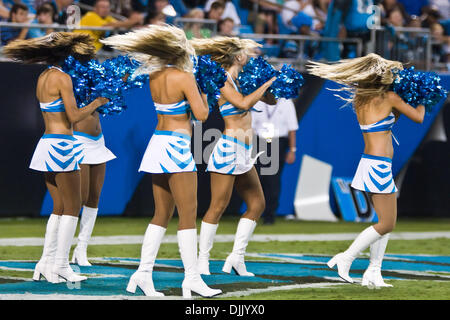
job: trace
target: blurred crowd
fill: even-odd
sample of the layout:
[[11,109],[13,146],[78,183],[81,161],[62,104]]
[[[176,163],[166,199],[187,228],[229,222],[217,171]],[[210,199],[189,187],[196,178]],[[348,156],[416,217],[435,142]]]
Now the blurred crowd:
[[[210,37],[216,34],[231,36],[244,33],[267,34],[296,34],[314,37],[359,38],[368,42],[372,25],[377,23],[386,28],[386,47],[390,50],[398,49],[402,45],[412,50],[417,50],[410,45],[415,33],[398,32],[399,27],[416,28],[429,28],[433,41],[432,52],[434,61],[450,64],[450,0],[444,0],[0,0],[0,21],[51,25],[56,24],[66,24],[71,19],[82,26],[97,27],[108,27],[120,30],[142,27],[149,24],[174,23],[176,18],[184,18],[183,26],[188,38],[197,37]],[[304,54],[309,58],[335,60],[339,58],[350,58],[355,55],[355,48],[350,45],[340,46],[320,44],[310,41],[305,45]],[[0,27],[1,44],[5,44],[15,39],[22,39],[41,36],[52,32],[52,28],[22,28]],[[298,49],[293,42],[270,39],[260,40],[265,48],[279,48],[274,51],[267,51],[273,55],[281,57],[290,57],[298,55]],[[76,32],[88,32],[95,38],[97,50],[106,50],[98,40],[108,35],[108,31],[98,30],[79,30]],[[81,8],[78,18],[75,11],[66,10],[72,5],[76,5]],[[378,20],[373,19],[372,13],[377,13]],[[388,59],[390,52],[382,52]]]

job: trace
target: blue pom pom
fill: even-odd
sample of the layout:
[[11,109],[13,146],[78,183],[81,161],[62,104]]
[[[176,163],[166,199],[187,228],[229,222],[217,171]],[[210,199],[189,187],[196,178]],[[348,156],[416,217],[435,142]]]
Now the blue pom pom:
[[301,87],[304,83],[304,79],[300,73],[296,70],[290,66],[284,64],[279,72],[277,79],[273,83],[269,89],[269,92],[273,94],[276,99],[283,98],[287,99],[291,99],[295,98],[299,95],[299,91]]
[[82,64],[72,57],[68,57],[65,62],[63,68],[71,77],[73,82],[74,92],[78,107],[80,108],[85,106],[98,97],[105,97],[111,101],[97,109],[100,114],[105,115],[122,113],[127,107],[124,100],[124,93],[131,88],[138,88],[142,87],[145,81],[145,76],[141,76],[133,78],[129,76],[137,69],[138,64],[130,59],[126,56],[117,56],[119,57],[107,60],[102,63],[94,59]]
[[211,59],[210,55],[203,55],[197,57],[196,63],[194,65],[194,74],[197,82],[202,92],[207,95],[208,104],[210,107],[210,111],[213,106],[217,104],[218,99],[220,95],[220,90],[224,85],[227,79],[226,71],[220,66],[220,64],[212,60]]
[[237,79],[239,83],[240,88],[243,95],[249,95],[274,76],[278,76],[279,72],[274,69],[268,62],[261,57],[256,58],[251,58],[248,63],[244,66],[242,70],[239,74]]
[[296,98],[299,93],[300,87],[304,84],[304,80],[301,74],[289,65],[284,64],[280,71],[275,70],[268,62],[261,57],[256,58],[251,58],[249,62],[243,67],[243,69],[238,76],[238,80],[241,90],[244,95],[247,95],[252,93],[275,75],[276,79],[268,90],[269,93],[273,94],[276,99],[283,98],[289,99]]
[[440,83],[440,77],[436,74],[432,72],[425,72],[415,71],[414,66],[403,70],[393,70],[396,77],[391,87],[391,90],[398,94],[404,101],[414,107],[420,105],[424,105],[428,113],[431,112],[433,106],[434,106],[447,96],[448,92],[444,89]]

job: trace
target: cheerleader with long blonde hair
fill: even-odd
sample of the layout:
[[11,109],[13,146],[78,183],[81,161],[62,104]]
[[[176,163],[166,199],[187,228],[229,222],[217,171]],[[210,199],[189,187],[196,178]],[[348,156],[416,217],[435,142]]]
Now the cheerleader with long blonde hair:
[[139,170],[152,174],[153,193],[155,204],[154,216],[146,230],[141,251],[141,259],[138,269],[129,280],[127,291],[134,293],[139,286],[147,296],[164,296],[161,292],[155,290],[152,278],[153,267],[165,231],[176,206],[179,218],[177,237],[181,256],[185,271],[185,276],[182,285],[183,297],[190,298],[192,291],[205,297],[210,297],[221,293],[221,290],[208,287],[197,271],[197,231],[196,227],[197,195],[197,179],[196,166],[191,153],[191,113],[200,121],[206,121],[209,111],[205,96],[199,92],[193,72],[192,56],[196,53],[187,40],[183,30],[166,24],[162,26],[152,25],[133,32],[109,37],[102,42],[126,53],[141,63],[135,74],[149,73],[150,88],[158,119],[157,126],[143,157]]
[[308,65],[308,70],[311,74],[334,81],[344,86],[339,90],[348,96],[337,95],[348,103],[352,104],[364,138],[365,148],[351,185],[355,189],[367,192],[379,219],[377,223],[367,228],[360,233],[347,250],[336,255],[327,263],[330,268],[337,266],[339,276],[347,282],[353,283],[352,278],[348,275],[352,263],[358,254],[370,246],[370,263],[363,276],[362,285],[381,287],[391,286],[383,281],[381,273],[381,267],[390,232],[395,228],[397,213],[396,187],[392,174],[392,165],[393,149],[391,129],[401,114],[418,123],[422,123],[425,115],[425,108],[422,104],[415,108],[408,104],[398,95],[389,89],[395,78],[395,70],[403,70],[401,62],[387,60],[375,54],[369,54],[364,57],[339,61],[335,64],[327,64],[312,62]]
[[37,146],[30,164],[31,169],[44,172],[46,185],[53,201],[53,211],[48,220],[46,230],[42,257],[36,265],[34,272],[33,279],[40,280],[42,274],[47,281],[55,283],[68,280],[72,282],[85,280],[86,277],[75,273],[69,266],[69,253],[76,228],[81,204],[79,156],[74,150],[73,124],[89,116],[99,107],[109,101],[105,98],[98,98],[83,108],[79,109],[75,100],[71,77],[60,69],[65,59],[69,56],[81,61],[86,61],[94,57],[95,51],[92,38],[88,35],[64,32],[55,32],[43,37],[27,40],[15,40],[3,48],[3,54],[8,57],[24,63],[43,63],[51,65],[40,74],[37,82],[36,95],[39,101],[45,125],[45,131]]
[[209,159],[207,169],[210,173],[211,185],[211,201],[209,207],[202,220],[199,244],[199,262],[198,266],[200,273],[209,275],[209,257],[221,216],[229,203],[234,187],[247,206],[247,210],[239,220],[232,252],[228,255],[222,270],[228,274],[233,269],[240,276],[253,276],[254,274],[247,271],[244,259],[246,248],[256,226],[257,222],[265,208],[265,200],[260,181],[254,166],[256,159],[252,157],[252,143],[253,133],[250,109],[259,101],[263,100],[271,104],[277,103],[273,96],[265,93],[274,81],[275,77],[266,82],[252,93],[246,96],[241,94],[237,81],[238,74],[260,45],[252,40],[233,37],[217,37],[210,39],[195,39],[191,41],[198,55],[209,55],[225,69],[228,76],[224,86],[220,91],[219,108],[225,124],[225,128]]

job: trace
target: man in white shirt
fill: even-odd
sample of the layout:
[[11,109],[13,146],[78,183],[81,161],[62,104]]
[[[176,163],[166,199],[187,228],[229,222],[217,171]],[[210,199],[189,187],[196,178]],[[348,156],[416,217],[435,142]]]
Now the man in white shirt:
[[256,166],[260,179],[266,201],[266,207],[263,214],[264,224],[273,224],[275,220],[275,216],[279,201],[281,178],[281,174],[285,163],[291,164],[295,162],[296,158],[296,132],[298,129],[298,122],[295,107],[292,100],[284,99],[279,99],[276,105],[269,105],[260,101],[254,107],[255,111],[252,111],[252,125],[257,137],[257,141],[258,151],[266,151],[258,159]]

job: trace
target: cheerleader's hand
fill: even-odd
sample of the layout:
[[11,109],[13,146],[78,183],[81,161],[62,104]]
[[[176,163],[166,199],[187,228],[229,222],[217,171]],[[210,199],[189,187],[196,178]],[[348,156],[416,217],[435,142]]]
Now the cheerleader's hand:
[[263,88],[266,90],[270,87],[277,78],[276,77],[272,77],[272,78],[263,84],[260,88],[262,87]]
[[99,97],[94,100],[98,105],[97,108],[106,104],[111,100],[108,99],[103,97]]

